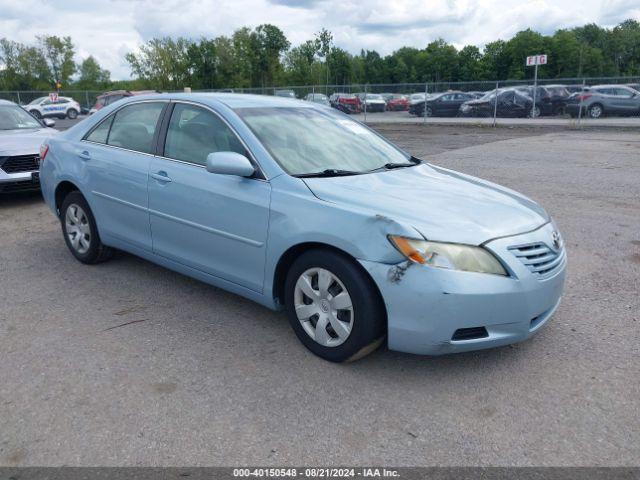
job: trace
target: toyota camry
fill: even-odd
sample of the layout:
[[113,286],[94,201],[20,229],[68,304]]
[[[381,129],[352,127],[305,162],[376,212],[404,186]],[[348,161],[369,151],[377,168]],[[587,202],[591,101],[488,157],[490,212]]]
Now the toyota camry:
[[93,264],[109,259],[114,249],[123,250],[275,309],[284,310],[297,337],[312,352],[325,359],[338,362],[357,359],[385,342],[391,350],[432,355],[494,347],[524,340],[543,328],[559,305],[565,277],[566,254],[561,235],[547,212],[525,196],[487,181],[427,163],[403,151],[366,126],[333,109],[293,99],[235,94],[193,93],[133,97],[105,107],[85,121],[44,143],[41,149],[41,181],[44,198],[60,222],[63,237],[72,255],[82,263]]

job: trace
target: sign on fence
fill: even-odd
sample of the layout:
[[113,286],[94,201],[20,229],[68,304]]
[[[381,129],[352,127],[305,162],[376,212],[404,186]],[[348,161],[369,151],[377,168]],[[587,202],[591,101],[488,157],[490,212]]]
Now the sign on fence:
[[547,55],[545,54],[540,54],[538,55],[528,56],[526,60],[526,66],[532,66],[543,65],[547,64]]

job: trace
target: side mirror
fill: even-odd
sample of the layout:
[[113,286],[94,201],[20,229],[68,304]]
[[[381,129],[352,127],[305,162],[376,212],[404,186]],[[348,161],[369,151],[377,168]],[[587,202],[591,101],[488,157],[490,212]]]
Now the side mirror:
[[47,118],[43,119],[43,123],[46,127],[53,128],[55,125],[55,121],[52,119]]
[[227,151],[222,152],[216,152],[208,154],[206,161],[206,170],[211,173],[226,175],[231,175],[243,177],[250,177],[255,173],[255,169],[248,158],[235,152]]

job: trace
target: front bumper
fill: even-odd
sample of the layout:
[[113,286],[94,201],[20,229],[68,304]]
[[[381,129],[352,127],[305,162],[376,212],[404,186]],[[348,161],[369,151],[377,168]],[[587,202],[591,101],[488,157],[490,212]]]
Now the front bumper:
[[[563,290],[566,271],[566,254],[562,252],[562,260],[550,275],[540,278],[535,275],[510,251],[509,247],[542,241],[549,237],[553,228],[549,223],[534,232],[495,240],[484,245],[499,257],[510,273],[509,277],[428,267],[416,264],[391,265],[366,261],[360,262],[377,284],[386,305],[388,318],[388,345],[390,349],[417,354],[434,355],[475,350],[505,345],[525,340],[541,329],[558,308]],[[453,340],[454,334],[461,329],[481,328],[486,328],[486,336],[464,340]]]
[[0,167],[0,193],[36,190],[40,188],[38,173],[38,170],[34,171],[11,173],[6,173]]

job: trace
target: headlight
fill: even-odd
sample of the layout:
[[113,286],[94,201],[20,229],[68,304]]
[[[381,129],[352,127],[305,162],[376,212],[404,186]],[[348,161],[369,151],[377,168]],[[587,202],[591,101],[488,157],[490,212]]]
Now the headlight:
[[388,236],[391,243],[408,259],[416,263],[427,265],[434,267],[473,272],[486,273],[506,276],[507,272],[498,260],[487,250],[480,247],[458,244],[434,242],[397,236]]

